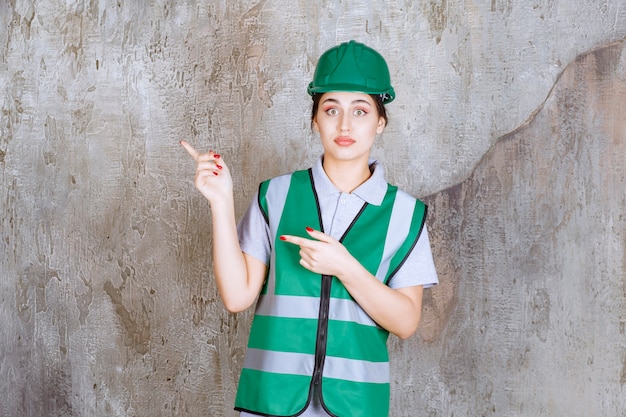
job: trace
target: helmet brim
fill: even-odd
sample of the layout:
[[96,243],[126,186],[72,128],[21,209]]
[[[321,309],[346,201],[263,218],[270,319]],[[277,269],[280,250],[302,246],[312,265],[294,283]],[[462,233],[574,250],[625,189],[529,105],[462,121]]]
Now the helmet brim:
[[368,90],[363,88],[363,86],[351,84],[338,84],[326,85],[322,87],[314,87],[311,82],[307,89],[307,93],[311,96],[318,93],[339,92],[348,92],[377,95],[381,95],[382,97],[383,104],[387,104],[391,102],[395,99],[395,90],[390,86],[389,89],[383,91],[377,90]]

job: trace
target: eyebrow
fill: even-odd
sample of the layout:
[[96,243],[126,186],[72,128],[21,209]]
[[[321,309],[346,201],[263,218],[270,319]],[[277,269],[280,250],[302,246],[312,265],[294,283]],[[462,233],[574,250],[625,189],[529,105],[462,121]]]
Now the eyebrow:
[[[372,107],[372,104],[367,101],[368,100],[360,99],[356,99],[351,102],[351,105],[354,105],[363,103],[368,105],[368,106]],[[333,98],[327,98],[321,103],[324,104],[330,102],[339,104],[339,101]]]

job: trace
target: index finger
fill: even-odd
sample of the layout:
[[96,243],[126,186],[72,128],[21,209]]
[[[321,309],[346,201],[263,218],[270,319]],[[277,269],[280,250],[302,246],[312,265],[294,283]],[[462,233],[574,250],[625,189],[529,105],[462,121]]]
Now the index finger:
[[196,161],[198,160],[199,152],[184,140],[181,140],[180,143],[193,159]]
[[296,245],[301,246],[308,246],[309,243],[314,242],[313,240],[301,237],[290,235],[280,235],[280,240]]

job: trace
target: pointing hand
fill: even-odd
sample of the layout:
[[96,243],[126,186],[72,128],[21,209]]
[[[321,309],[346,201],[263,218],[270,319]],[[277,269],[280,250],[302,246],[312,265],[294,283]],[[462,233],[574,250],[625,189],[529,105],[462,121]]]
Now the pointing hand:
[[212,151],[205,153],[200,153],[188,143],[184,141],[179,142],[189,154],[196,162],[197,165],[195,177],[195,186],[212,205],[216,204],[232,197],[233,187],[232,178],[228,168],[219,154]]

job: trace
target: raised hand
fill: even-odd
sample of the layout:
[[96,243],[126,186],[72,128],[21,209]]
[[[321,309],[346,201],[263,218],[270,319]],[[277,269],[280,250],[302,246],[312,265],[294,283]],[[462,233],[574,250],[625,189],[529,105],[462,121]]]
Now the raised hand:
[[209,200],[212,216],[213,268],[218,290],[225,306],[230,312],[240,312],[251,306],[255,301],[260,291],[267,273],[267,265],[252,256],[242,253],[237,234],[234,207],[233,184],[229,170],[219,154],[212,151],[201,154],[185,141],[179,142],[196,162],[197,166],[195,178],[195,187]]
[[184,141],[179,142],[189,154],[196,162],[197,165],[194,183],[196,187],[209,202],[212,206],[219,203],[232,200],[233,188],[232,178],[228,168],[219,154],[212,151],[205,153],[200,153],[188,143]]

